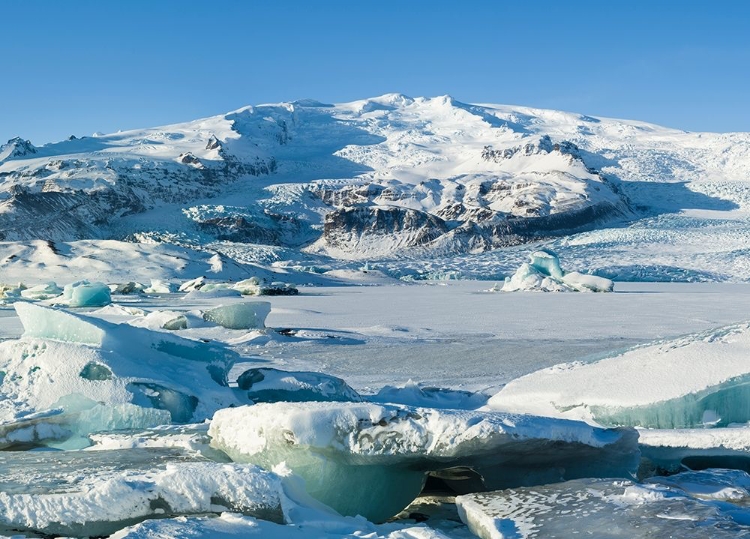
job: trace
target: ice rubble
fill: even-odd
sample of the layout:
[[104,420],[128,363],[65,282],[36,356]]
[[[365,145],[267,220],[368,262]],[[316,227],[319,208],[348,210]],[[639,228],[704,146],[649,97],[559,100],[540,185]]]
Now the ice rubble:
[[498,410],[587,420],[606,425],[625,425],[667,429],[698,427],[718,427],[750,421],[750,362],[750,323],[744,323],[633,348],[590,364],[575,363],[559,365],[538,371],[510,382],[488,402],[489,407]]
[[533,252],[530,256],[530,262],[522,264],[511,277],[506,277],[505,281],[500,290],[505,292],[524,291],[542,291],[549,292],[578,291],[611,292],[615,286],[611,280],[601,277],[574,272],[566,272],[561,268],[558,257],[554,252],[545,249]]
[[362,400],[359,394],[341,379],[327,374],[312,372],[296,372],[286,371],[270,368],[255,368],[244,371],[238,378],[237,383],[239,388],[248,392],[248,397],[254,402],[299,402],[322,401],[326,402],[343,401],[358,402]]
[[[579,479],[563,483],[464,495],[456,498],[459,514],[471,531],[481,539],[526,539],[556,537],[589,536],[601,539],[631,537],[728,538],[750,537],[750,511],[746,508],[725,503],[705,502],[691,495],[697,490],[710,491],[711,478],[705,477],[704,489],[684,489],[680,474],[671,481],[664,481],[662,485],[652,484],[639,485],[627,480],[597,479]],[[728,494],[725,477],[718,480],[722,492]]]
[[637,434],[632,430],[594,428],[583,423],[516,415],[355,403],[273,403],[218,410],[208,428],[212,446],[223,451],[235,461],[255,463],[269,470],[282,462],[304,479],[309,494],[345,515],[360,514],[374,521],[382,521],[398,513],[419,494],[429,472],[435,472],[455,489],[498,488],[514,485],[545,483],[586,476],[629,477],[638,465]]
[[226,511],[235,511],[277,522],[283,522],[282,502],[285,496],[281,477],[251,465],[218,463],[201,460],[172,449],[130,449],[126,451],[64,452],[0,452],[0,533],[12,530],[52,535],[103,536],[145,519]]
[[7,446],[67,438],[77,434],[115,428],[145,428],[170,420],[179,423],[208,419],[217,409],[248,401],[228,386],[227,373],[238,356],[222,346],[180,338],[169,333],[157,332],[29,303],[16,303],[15,307],[25,330],[23,339],[0,342],[0,370],[3,374],[0,390],[0,444]]

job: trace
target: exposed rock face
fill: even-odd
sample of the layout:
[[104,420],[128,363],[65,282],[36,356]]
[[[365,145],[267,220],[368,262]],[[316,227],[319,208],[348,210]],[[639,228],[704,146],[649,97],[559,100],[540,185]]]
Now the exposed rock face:
[[385,247],[392,250],[426,245],[448,231],[445,223],[442,219],[421,211],[396,207],[386,207],[370,206],[345,208],[326,214],[323,239],[328,246],[346,251],[369,251],[373,248],[381,249]]

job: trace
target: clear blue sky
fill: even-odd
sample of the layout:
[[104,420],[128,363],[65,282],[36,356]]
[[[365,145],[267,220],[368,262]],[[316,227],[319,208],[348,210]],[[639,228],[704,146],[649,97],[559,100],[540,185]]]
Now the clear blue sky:
[[371,1],[359,0],[256,1],[27,0],[0,4],[0,143],[17,134],[40,144],[65,137],[185,121],[228,111],[245,105],[307,98],[336,103],[398,91],[413,96],[450,94],[463,102],[489,102],[561,109],[595,115],[637,119],[690,130],[750,131],[750,1],[545,1]]

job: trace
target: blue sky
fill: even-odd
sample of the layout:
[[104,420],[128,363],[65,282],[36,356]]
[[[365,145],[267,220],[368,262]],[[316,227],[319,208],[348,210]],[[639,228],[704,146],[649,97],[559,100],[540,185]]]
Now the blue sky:
[[561,109],[593,115],[637,119],[688,130],[750,131],[750,2],[737,1],[513,1],[291,1],[82,1],[3,2],[0,12],[0,143],[17,134],[40,144],[65,137],[180,122],[225,112],[245,105],[307,98],[337,103],[396,91],[414,96],[451,95],[464,102],[488,102]]

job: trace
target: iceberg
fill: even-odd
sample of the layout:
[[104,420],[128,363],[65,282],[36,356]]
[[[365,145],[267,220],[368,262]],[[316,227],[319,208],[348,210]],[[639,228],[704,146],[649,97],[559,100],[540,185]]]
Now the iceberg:
[[170,333],[158,332],[125,324],[116,324],[92,317],[29,303],[16,303],[16,309],[25,329],[23,339],[0,342],[0,369],[4,374],[0,390],[0,434],[5,430],[6,446],[16,443],[41,443],[45,440],[60,440],[115,428],[145,428],[172,421],[182,423],[205,420],[220,408],[250,402],[239,391],[228,387],[228,371],[239,356],[221,345],[180,338]]
[[107,536],[124,527],[146,519],[232,511],[276,522],[283,522],[282,501],[285,497],[281,477],[254,466],[208,462],[177,450],[167,449],[130,449],[126,451],[0,452],[0,473],[2,477],[2,491],[0,495],[0,533],[10,531],[53,536]]
[[327,374],[312,372],[292,372],[269,368],[253,368],[242,373],[237,380],[238,387],[242,390],[247,391],[251,402],[294,402],[321,401],[325,402],[340,401],[360,402],[362,399],[357,392],[348,385],[344,380]]
[[682,490],[654,484],[640,485],[627,480],[587,478],[556,484],[464,495],[456,498],[459,515],[473,533],[481,539],[564,537],[595,537],[599,539],[630,537],[678,537],[683,539],[750,537],[750,517],[750,510],[736,506],[728,507],[703,501]]
[[67,305],[71,307],[101,307],[111,303],[111,295],[110,288],[105,284],[98,282],[92,283],[84,279],[64,286],[62,297],[57,300],[56,303]]
[[488,402],[489,407],[495,410],[588,420],[601,425],[622,425],[662,429],[675,429],[701,427],[724,427],[734,423],[747,423],[750,419],[750,337],[750,324],[743,323],[673,339],[636,347],[589,364],[577,363],[559,365],[538,371],[510,382]]
[[566,272],[562,270],[558,257],[553,251],[543,249],[530,254],[530,263],[523,263],[511,277],[507,277],[504,284],[500,290],[505,292],[524,291],[539,291],[552,292],[575,291],[610,292],[614,289],[614,284],[611,280],[601,277],[574,272]]
[[265,328],[265,320],[271,310],[271,305],[269,302],[257,301],[245,301],[216,307],[203,313],[203,318],[207,321],[214,323],[228,329],[261,329]]
[[212,447],[224,451],[233,461],[253,463],[269,469],[283,462],[296,474],[303,478],[308,494],[344,515],[361,515],[375,522],[383,521],[397,514],[419,494],[429,473],[436,474],[455,490],[492,489],[513,485],[539,484],[586,476],[632,477],[638,465],[637,433],[631,429],[600,429],[578,422],[487,412],[477,412],[380,405],[368,403],[307,403],[260,404],[216,411],[209,429]]

